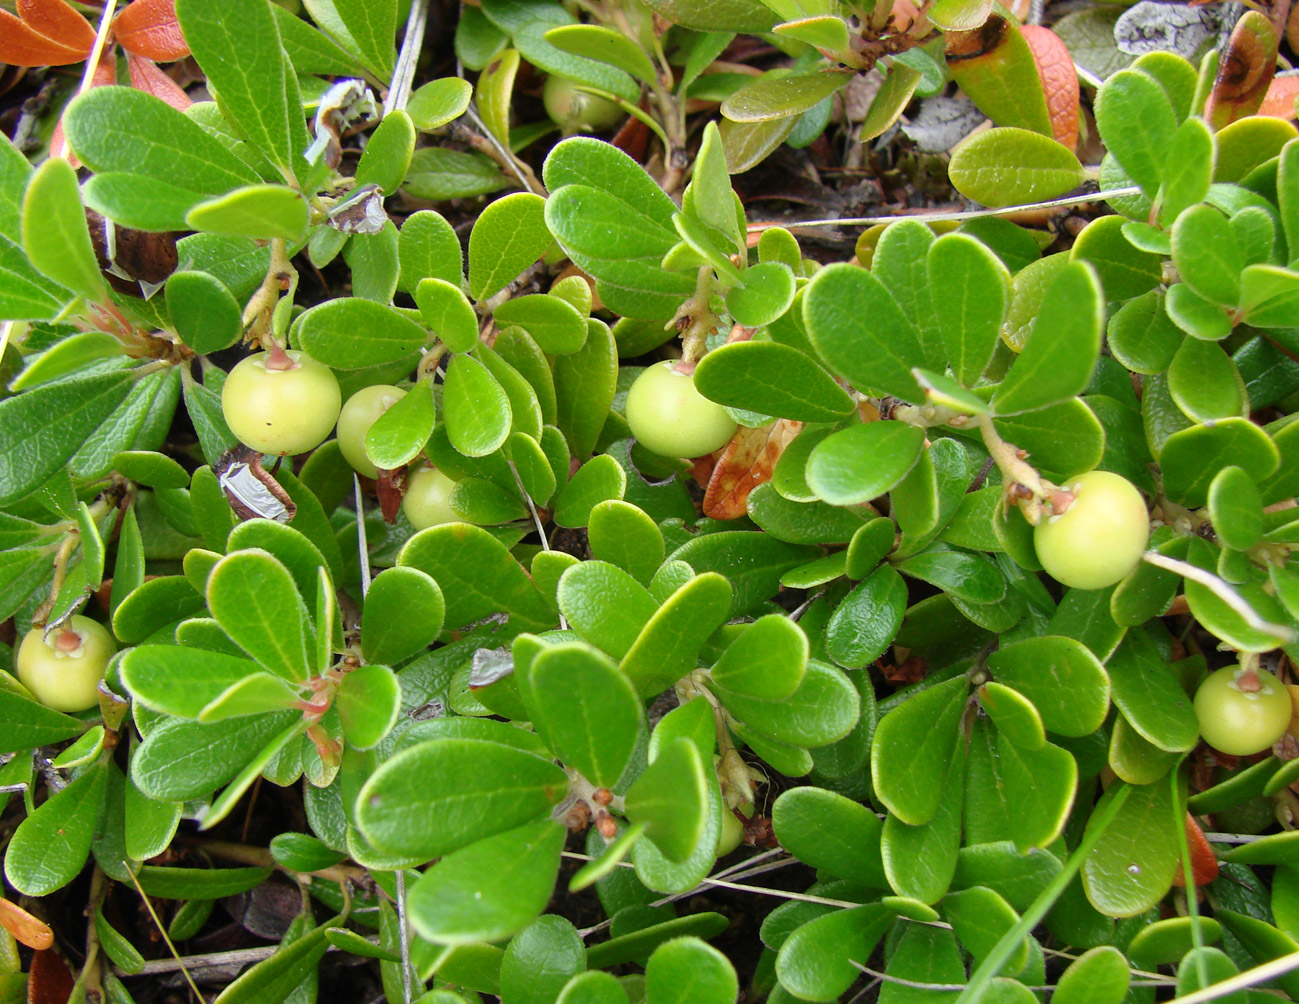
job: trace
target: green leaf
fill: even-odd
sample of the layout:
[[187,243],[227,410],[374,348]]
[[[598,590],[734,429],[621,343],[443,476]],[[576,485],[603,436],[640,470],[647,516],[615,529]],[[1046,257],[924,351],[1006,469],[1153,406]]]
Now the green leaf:
[[63,158],[49,158],[30,177],[24,197],[22,223],[22,243],[31,264],[45,275],[83,297],[94,300],[105,294],[104,281],[92,246],[75,170]]
[[138,877],[142,887],[147,894],[161,898],[178,900],[196,898],[214,899],[244,893],[258,886],[270,876],[272,869],[263,867],[205,868],[171,867],[146,865],[140,869]]
[[22,751],[58,742],[77,736],[83,729],[83,723],[72,717],[48,708],[7,687],[0,687],[0,747],[9,752]]
[[259,666],[251,661],[217,652],[183,648],[171,645],[143,645],[128,650],[121,664],[122,679],[132,696],[146,707],[178,717],[199,719],[208,706],[222,701],[227,694],[238,689],[257,688],[256,693],[266,698],[267,704],[242,713],[257,713],[293,705],[300,695],[282,679],[259,671]]
[[[955,934],[945,929],[912,923],[903,925],[887,969],[889,975],[898,979],[935,984],[960,984],[964,978],[964,967]],[[898,1004],[915,999],[915,995],[903,984],[887,983],[880,995],[882,1004]],[[925,994],[929,1000],[955,1000],[955,993],[949,992],[940,996]]]
[[1154,78],[1137,70],[1121,70],[1109,77],[1097,95],[1095,110],[1097,122],[1107,148],[1126,174],[1152,199],[1157,196],[1169,150],[1178,129],[1178,123],[1166,91]]
[[851,396],[818,363],[797,349],[772,341],[747,341],[721,346],[705,355],[694,373],[695,387],[704,396],[726,406],[799,421],[816,422],[835,421],[851,413],[854,406]]
[[131,765],[131,778],[147,797],[165,800],[187,800],[208,796],[216,788],[232,779],[248,761],[248,751],[260,748],[302,716],[295,710],[232,719],[211,724],[169,719],[155,726],[134,753]]
[[434,428],[436,413],[431,383],[420,382],[379,416],[366,434],[364,445],[365,455],[376,467],[391,470],[402,468],[416,458],[424,449]]
[[[1209,946],[1202,946],[1189,950],[1178,966],[1177,995],[1183,996],[1236,976],[1239,972],[1236,963],[1222,950]],[[1228,1004],[1244,1004],[1249,995],[1245,990],[1221,995],[1218,999]]]
[[1231,318],[1227,309],[1204,298],[1194,291],[1188,284],[1179,283],[1168,289],[1163,308],[1178,329],[1196,338],[1209,341],[1218,341],[1230,334],[1232,327]]
[[300,241],[307,233],[309,209],[301,194],[286,186],[265,184],[242,187],[219,197],[200,202],[186,214],[185,223],[191,229],[226,236],[284,240],[290,242]]
[[409,892],[409,908],[412,925],[421,937],[436,944],[458,945],[505,939],[523,928],[542,912],[553,891],[566,831],[558,824],[547,819],[487,837],[446,856],[430,868]]
[[525,268],[537,260],[553,241],[544,217],[546,201],[530,193],[515,193],[490,204],[478,217],[471,231],[468,248],[469,260],[469,293],[476,300],[482,300],[501,290]]
[[697,937],[683,937],[661,944],[650,957],[645,972],[647,1004],[732,1004],[737,998],[739,984],[735,970],[726,956]]
[[[878,568],[856,585],[838,605],[825,626],[825,651],[836,663],[850,669],[859,669],[867,666],[882,655],[892,643],[902,622],[907,602],[906,583],[893,567],[886,565]],[[888,545],[892,544],[892,524],[888,528]]]
[[6,878],[13,887],[26,896],[43,896],[62,887],[75,878],[85,864],[99,821],[108,781],[108,768],[103,764],[96,764],[62,790],[54,794],[20,823],[10,839],[5,855],[4,868]]
[[104,422],[127,396],[133,384],[132,373],[117,370],[46,385],[0,401],[0,504],[9,503],[33,491],[58,471],[81,446],[90,432]]
[[663,536],[653,519],[638,507],[618,499],[609,499],[592,507],[587,524],[592,558],[610,562],[626,571],[643,584],[648,585],[663,561],[665,550]]
[[[830,368],[848,379],[860,391],[892,394],[912,403],[923,403],[926,397],[910,371],[925,362],[917,331],[884,285],[873,274],[857,266],[839,262],[821,269],[809,284],[803,298],[803,318],[813,346]],[[860,322],[864,317],[872,318],[869,327]]]
[[120,173],[139,176],[198,195],[216,195],[259,180],[253,170],[193,120],[156,97],[131,87],[106,86],[92,88],[69,104],[63,119],[69,144],[81,160],[98,174]]
[[7,320],[51,319],[58,315],[69,299],[69,294],[47,279],[34,268],[21,248],[6,238],[0,236],[0,276],[4,281],[0,288],[0,316]]
[[880,136],[895,124],[907,107],[924,78],[924,72],[909,66],[899,58],[890,65],[884,82],[876,93],[861,127],[860,136],[863,142]]
[[172,274],[166,281],[166,304],[177,334],[186,345],[196,353],[202,355],[228,348],[236,342],[242,333],[241,311],[239,305],[226,286],[209,273],[198,271],[180,271]]
[[1163,169],[1163,186],[1159,203],[1159,223],[1167,228],[1187,209],[1203,201],[1209,192],[1214,166],[1214,145],[1212,133],[1200,117],[1191,117],[1184,120],[1172,138]]
[[1023,640],[1004,645],[988,659],[988,667],[996,680],[1018,691],[1030,700],[1037,709],[1047,730],[1063,736],[1081,737],[1100,727],[1108,710],[1110,693],[1109,680],[1102,665],[1084,645],[1070,638],[1043,636]]
[[[306,6],[318,24],[337,36],[347,49],[356,55],[367,69],[385,81],[392,75],[395,58],[394,36],[397,29],[398,4],[390,0],[312,0]],[[333,17],[325,17],[326,3]]]
[[218,997],[220,1004],[256,1004],[261,1001],[286,1000],[304,980],[315,973],[320,960],[330,946],[324,935],[338,922],[337,918],[290,942],[287,936],[273,955],[251,967],[226,987]]
[[515,81],[521,60],[520,55],[516,49],[506,49],[494,57],[484,68],[479,77],[476,88],[477,104],[486,130],[503,145],[509,145],[510,111]]
[[458,287],[463,283],[463,251],[453,228],[439,213],[431,210],[422,210],[407,216],[399,232],[398,249],[400,268],[399,288],[413,294],[422,278],[440,279]]
[[580,467],[559,492],[554,508],[554,521],[558,526],[572,528],[586,526],[595,507],[609,500],[620,500],[626,491],[627,475],[614,458],[606,453],[592,458]]
[[1164,256],[1139,249],[1132,244],[1124,234],[1124,228],[1129,225],[1120,216],[1106,216],[1090,222],[1078,236],[1070,252],[1070,259],[1085,261],[1095,267],[1106,301],[1125,300],[1150,292],[1161,283]]
[[424,860],[445,855],[492,835],[511,830],[544,815],[567,791],[567,779],[559,767],[539,755],[483,739],[449,737],[433,739],[408,748],[382,764],[367,780],[357,796],[356,821],[363,835],[375,848],[389,854]]
[[804,545],[789,544],[765,534],[740,531],[721,531],[700,536],[687,542],[668,555],[668,560],[683,560],[697,572],[715,571],[726,576],[734,590],[732,617],[748,612],[777,591],[781,574],[821,555],[820,549]]
[[627,817],[631,822],[647,824],[646,834],[670,861],[682,863],[689,859],[697,846],[707,836],[709,804],[703,759],[697,746],[690,739],[682,737],[666,744],[655,759],[628,790],[625,799]]
[[1259,543],[1264,531],[1264,518],[1262,500],[1256,483],[1242,468],[1231,466],[1220,470],[1210,485],[1208,496],[1209,518],[1220,541],[1226,546],[1236,550],[1247,550]]
[[[1087,897],[1094,907],[1107,916],[1128,917],[1143,913],[1167,894],[1180,858],[1174,824],[1176,820],[1171,789],[1167,783],[1129,787],[1130,794],[1082,866],[1082,878]],[[1093,820],[1122,787],[1116,783],[1102,798],[1093,814]]]
[[297,174],[308,143],[297,79],[281,46],[277,22],[265,0],[234,0],[219,11],[198,0],[177,0],[176,15],[189,48],[210,81],[223,115],[242,138],[271,160],[287,177]]
[[833,506],[817,501],[809,503],[792,502],[782,496],[769,485],[759,485],[748,497],[746,505],[750,518],[772,537],[794,543],[837,543],[849,540],[870,514],[869,510]]
[[312,675],[313,651],[311,624],[305,605],[288,570],[273,556],[257,548],[229,554],[216,565],[207,581],[207,605],[226,633],[247,653],[273,672],[289,680],[302,681]]
[[[1225,909],[1216,909],[1215,916],[1237,940],[1241,942],[1250,956],[1259,964],[1299,950],[1299,943],[1275,927],[1257,918]],[[1278,984],[1288,994],[1293,995],[1299,987],[1299,980],[1292,970],[1278,978]]]
[[614,662],[592,648],[576,642],[551,646],[539,654],[530,668],[528,687],[532,694],[530,711],[537,729],[564,763],[577,770],[591,783],[603,787],[613,788],[629,765],[645,720],[636,691]]
[[434,641],[440,632],[445,612],[445,603],[439,585],[427,574],[415,568],[398,567],[386,569],[375,577],[366,593],[361,635],[363,655],[368,662],[394,665],[424,649]]
[[771,614],[758,619],[727,647],[709,671],[709,676],[723,688],[731,692],[763,700],[780,700],[795,693],[805,674],[808,655],[808,641],[802,630],[793,622],[781,615]]
[[512,939],[501,962],[500,983],[501,995],[521,1004],[552,1004],[570,979],[586,969],[586,954],[581,938],[571,923],[564,918],[551,914],[539,918],[521,931]]
[[1013,127],[1001,127],[974,134],[964,141],[953,151],[948,170],[952,184],[962,195],[986,206],[996,207],[1052,199],[1080,185],[1086,176],[1075,154],[1051,138],[1029,130]]
[[1096,273],[1089,265],[1074,260],[1065,266],[1051,283],[1024,348],[994,394],[992,405],[997,414],[1006,415],[1039,410],[1064,401],[1086,389],[1098,359],[1105,322],[1104,300]]
[[1250,264],[1241,274],[1241,291],[1240,308],[1245,322],[1261,328],[1278,328],[1287,326],[1294,316],[1295,305],[1299,298],[1299,273],[1291,269],[1282,269],[1268,264]]
[[553,365],[555,393],[557,402],[557,424],[567,442],[572,455],[582,461],[587,459],[594,450],[607,420],[617,388],[618,366],[617,346],[609,327],[593,317],[587,323],[587,339],[580,350],[555,358]]
[[1071,963],[1059,978],[1054,992],[1060,1004],[1119,1004],[1126,996],[1130,980],[1127,960],[1119,950],[1109,945],[1102,945],[1085,952]]
[[834,505],[854,505],[870,501],[884,494],[899,483],[918,461],[924,446],[924,433],[920,428],[899,421],[882,420],[860,425],[855,425],[831,434],[811,451],[807,465],[807,482],[819,499]]
[[653,611],[622,659],[620,667],[642,697],[650,696],[673,684],[697,666],[700,650],[713,632],[725,622],[731,609],[732,589],[727,580],[714,572],[704,572],[690,578],[670,595],[657,611]]
[[881,903],[872,904],[837,911],[805,923],[786,938],[777,955],[775,969],[781,986],[802,1000],[834,1001],[860,978],[861,972],[852,960],[869,959],[879,941],[895,922],[896,915]]
[[512,298],[495,309],[493,316],[499,326],[516,325],[524,329],[546,354],[565,354],[578,351],[586,341],[588,332],[587,318],[577,307],[553,294],[536,294]]
[[1157,291],[1153,290],[1126,303],[1108,319],[1107,343],[1113,356],[1126,367],[1135,372],[1148,375],[1162,372],[1167,369],[1183,339],[1183,334],[1164,311],[1164,297]]
[[942,295],[934,299],[934,309],[942,332],[947,355],[957,380],[966,385],[973,385],[982,375],[992,357],[1009,302],[1009,275],[999,259],[980,242],[965,234],[946,234],[930,246],[927,259],[929,277],[933,288],[942,290]]
[[[374,747],[386,736],[396,723],[401,711],[401,692],[397,677],[388,667],[380,665],[366,665],[355,669],[344,678],[335,700],[344,735],[349,745],[358,749],[368,749]],[[400,571],[414,572],[413,568]]]
[[618,68],[648,84],[656,82],[658,77],[652,62],[641,47],[625,35],[611,29],[595,25],[576,24],[562,26],[550,29],[544,35],[545,40],[562,51],[611,65]]
[[494,614],[506,613],[509,623],[503,634],[508,638],[522,632],[550,629],[555,623],[554,611],[507,548],[487,531],[464,524],[448,524],[431,527],[413,536],[398,555],[398,565],[414,567],[428,573],[441,587],[446,603],[445,627],[455,629]]
[[1073,806],[1078,777],[1077,765],[1070,753],[1050,743],[1033,752],[1024,751],[1003,735],[999,736],[996,761],[997,780],[1011,813],[1004,822],[1019,852],[1024,853],[1033,848],[1046,848],[1060,836]]
[[1227,219],[1221,211],[1205,203],[1189,208],[1179,216],[1172,228],[1172,244],[1173,260],[1186,284],[1195,292],[1210,302],[1226,307],[1235,307],[1241,298],[1241,273],[1246,264]]
[[416,128],[423,132],[431,132],[461,116],[467,109],[473,95],[473,87],[468,81],[457,77],[443,77],[429,82],[419,87],[411,95],[406,110]]
[[959,721],[968,693],[968,684],[963,677],[936,685],[917,694],[883,717],[876,729],[871,755],[871,770],[878,798],[900,820],[910,825],[920,825],[932,819],[938,811],[943,792],[942,780],[945,776],[957,742]]
[[588,560],[572,567],[560,577],[557,597],[560,609],[575,631],[615,658],[620,659],[630,650],[656,611],[656,605],[647,589],[620,568],[602,561]]
[[851,75],[843,72],[826,70],[810,74],[792,75],[766,74],[735,92],[722,103],[721,112],[730,121],[742,123],[755,123],[787,118],[808,110],[847,85]]
[[448,366],[443,388],[446,431],[452,445],[467,457],[483,457],[495,452],[509,436],[512,412],[509,400],[499,382],[479,360],[469,355],[458,354],[453,356]]
[[404,110],[396,109],[385,117],[371,135],[356,169],[355,180],[358,187],[367,184],[377,184],[383,196],[392,196],[406,177],[415,146],[415,129],[410,116]]
[[[958,892],[949,893],[942,901],[943,912],[963,947],[967,948],[978,964],[988,957],[997,943],[1020,919],[1018,914],[1001,895],[985,887],[977,886]],[[1029,961],[1028,942],[1024,941],[1002,971],[1019,973]]]
[[420,199],[439,201],[452,198],[466,198],[493,193],[510,185],[509,180],[492,161],[483,155],[436,147],[424,147],[415,151],[403,186],[406,192]]
[[886,883],[880,849],[882,826],[878,817],[864,806],[842,795],[817,787],[796,787],[783,792],[776,800],[771,809],[773,827],[782,847],[809,866],[837,877],[851,880],[871,888],[886,888]]
[[555,1000],[555,1004],[627,1004],[628,999],[625,990],[616,978],[603,970],[592,970],[575,976],[568,982]]
[[1233,416],[1242,416],[1247,409],[1244,382],[1231,359],[1218,343],[1194,338],[1184,339],[1168,370],[1168,390],[1177,406],[1190,418],[1203,423]]
[[424,322],[452,353],[469,352],[479,341],[478,316],[457,283],[433,277],[420,279],[414,290],[414,296]]
[[1172,434],[1165,442],[1158,458],[1164,477],[1165,490],[1170,500],[1194,508],[1205,504],[1213,478],[1225,467],[1238,466],[1257,482],[1262,482],[1278,468],[1279,454],[1275,444],[1262,429],[1244,418],[1228,417],[1209,424],[1197,425]]
[[731,289],[726,296],[727,308],[737,323],[751,327],[758,327],[772,323],[785,314],[793,302],[796,289],[794,276],[789,267],[781,262],[766,262],[750,266],[744,273],[743,283]]

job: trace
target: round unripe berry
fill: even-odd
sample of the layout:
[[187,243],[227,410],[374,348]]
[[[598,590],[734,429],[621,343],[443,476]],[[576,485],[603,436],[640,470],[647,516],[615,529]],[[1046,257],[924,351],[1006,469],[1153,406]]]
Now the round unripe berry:
[[418,530],[445,523],[460,521],[461,517],[452,510],[449,500],[456,483],[436,468],[422,467],[410,475],[402,503],[402,508],[411,524]]
[[737,811],[747,819],[752,816],[754,809],[752,802],[747,802],[738,806],[738,810],[723,806],[722,823],[716,853],[717,858],[725,856],[738,847],[743,839],[745,831],[744,824],[736,814]]
[[107,629],[96,621],[81,615],[74,615],[64,627],[54,630],[47,639],[42,628],[33,628],[24,638],[17,653],[16,664],[18,678],[37,700],[49,708],[63,712],[82,712],[98,704],[98,687],[110,658],[116,650],[115,641]]
[[285,354],[295,364],[289,369],[268,368],[269,352],[258,353],[241,360],[228,374],[222,392],[223,413],[228,426],[238,439],[247,446],[262,453],[276,455],[296,455],[315,448],[327,438],[339,416],[342,392],[332,371],[300,351],[290,350]]
[[340,451],[351,466],[360,474],[371,479],[378,478],[378,471],[365,452],[365,439],[370,429],[378,418],[404,396],[406,392],[392,385],[374,385],[362,389],[353,394],[343,405],[337,420],[337,438]]
[[1194,706],[1202,737],[1213,748],[1223,753],[1241,756],[1260,752],[1269,748],[1284,735],[1291,720],[1293,710],[1289,694],[1284,686],[1266,670],[1258,669],[1251,672],[1237,665],[1223,668],[1209,675],[1196,692]]
[[616,103],[602,97],[579,90],[574,81],[552,73],[546,80],[543,91],[543,101],[548,116],[563,129],[566,134],[576,132],[595,132],[608,128],[622,120],[627,115]]
[[692,376],[676,371],[674,362],[670,360],[647,367],[637,378],[629,390],[626,401],[625,417],[634,436],[646,449],[665,457],[693,458],[711,453],[725,445],[735,433],[737,425],[722,406],[704,397],[696,390]]
[[1047,573],[1065,586],[1088,590],[1104,588],[1116,584],[1137,566],[1149,540],[1149,516],[1141,493],[1124,478],[1111,472],[1093,471],[1071,479],[1063,488],[1075,497],[1064,513],[1044,517],[1035,529],[1034,540],[1037,555]]

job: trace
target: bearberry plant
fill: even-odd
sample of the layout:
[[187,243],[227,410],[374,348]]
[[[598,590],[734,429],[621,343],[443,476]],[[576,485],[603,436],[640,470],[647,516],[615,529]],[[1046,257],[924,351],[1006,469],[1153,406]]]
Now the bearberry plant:
[[[1299,995],[1299,732],[1291,696],[1299,691],[1299,134],[1283,45],[1299,37],[1286,5],[1243,13],[1189,6],[1156,46],[1162,12],[1082,7],[1062,17],[972,0],[857,5],[836,0],[487,0],[450,7],[408,0],[136,0],[125,8],[20,0],[0,17],[0,59],[85,68],[42,77],[0,159],[0,827],[7,898],[0,898],[0,1000],[155,1001],[174,970],[224,1004],[364,1000],[432,1004],[733,1004],[738,1000],[1097,1004]],[[870,218],[813,219],[798,202],[821,172],[867,179],[895,201]],[[940,142],[933,120],[966,124]]]

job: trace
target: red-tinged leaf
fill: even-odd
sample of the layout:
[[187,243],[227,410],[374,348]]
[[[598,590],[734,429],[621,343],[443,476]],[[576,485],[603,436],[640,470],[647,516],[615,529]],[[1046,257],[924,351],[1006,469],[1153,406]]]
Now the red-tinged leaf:
[[1266,96],[1257,113],[1259,116],[1274,117],[1294,121],[1296,117],[1295,102],[1299,95],[1299,76],[1275,77],[1269,86]]
[[131,82],[133,87],[157,97],[179,111],[183,111],[193,103],[184,90],[151,60],[128,52],[127,59]]
[[11,13],[0,8],[0,61],[11,65],[30,66],[63,65],[82,61],[89,52],[70,48],[55,42],[37,32]]
[[999,12],[995,9],[979,29],[945,32],[945,53],[949,71],[956,82],[977,107],[997,125],[1024,128],[1049,136],[1053,134],[1052,119],[1036,61],[1020,28],[1003,9]]
[[1286,39],[1292,50],[1299,48],[1299,4],[1295,4],[1289,9],[1285,33]]
[[[1201,828],[1194,818],[1188,812],[1185,825],[1193,879],[1197,888],[1213,882],[1219,872],[1219,863]],[[1185,886],[1184,870],[1179,866],[1172,883],[1180,888]]]
[[1071,150],[1076,149],[1079,136],[1079,110],[1080,96],[1078,79],[1074,63],[1065,43],[1050,29],[1035,25],[1026,25],[1020,29],[1033,55],[1045,94],[1055,140]]
[[703,504],[703,513],[711,518],[723,520],[736,519],[746,514],[747,498],[754,488],[770,480],[776,462],[788,444],[802,428],[802,423],[781,419],[769,426],[757,429],[741,427],[723,451],[709,479]]
[[61,958],[52,950],[39,950],[34,953],[28,977],[27,998],[28,1004],[67,1004],[74,987],[74,980],[67,966]]
[[173,0],[132,0],[114,21],[113,28],[115,38],[127,51],[151,60],[163,62],[173,61],[189,55],[189,50],[176,17]]
[[1218,130],[1237,120],[1255,114],[1263,102],[1274,76],[1278,49],[1277,36],[1266,16],[1256,11],[1247,11],[1235,25],[1206,106],[1205,118],[1212,129]]
[[7,899],[0,898],[0,923],[19,943],[38,951],[50,948],[53,943],[53,933],[48,925]]
[[32,29],[46,38],[69,49],[80,51],[84,58],[93,46],[96,31],[85,18],[64,0],[17,0],[16,9],[18,16]]
[[[116,84],[116,62],[109,51],[97,64],[90,88]],[[52,156],[65,156],[74,168],[78,168],[82,165],[79,160],[66,145],[61,118],[52,133],[50,149]]]
[[626,122],[621,126],[611,141],[612,145],[626,153],[639,163],[643,162],[647,151],[651,134],[647,125],[633,116],[629,115]]

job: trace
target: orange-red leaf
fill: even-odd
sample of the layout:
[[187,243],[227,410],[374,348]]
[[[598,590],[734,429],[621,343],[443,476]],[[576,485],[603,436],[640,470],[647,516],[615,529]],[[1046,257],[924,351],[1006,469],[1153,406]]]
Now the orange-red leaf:
[[0,924],[20,943],[30,948],[38,950],[50,948],[53,943],[53,933],[49,926],[9,900],[0,897]]
[[167,62],[188,56],[189,50],[176,17],[173,0],[133,0],[114,21],[113,30],[117,41],[128,51],[152,60]]
[[7,11],[0,9],[0,62],[13,65],[32,66],[62,65],[82,61],[88,53],[89,47],[83,51],[74,49],[47,38]]
[[[1197,887],[1207,885],[1216,879],[1219,871],[1219,864],[1212,848],[1196,820],[1188,812],[1185,825],[1193,879]],[[1180,865],[1174,877],[1174,885],[1181,887],[1185,885],[1184,870]]]
[[1074,63],[1065,43],[1050,29],[1035,25],[1026,25],[1020,29],[1032,52],[1042,83],[1050,115],[1054,139],[1072,151],[1076,148],[1079,136],[1079,110],[1080,96],[1078,79]]
[[703,504],[703,514],[713,519],[730,520],[746,515],[747,498],[754,488],[770,480],[776,461],[801,428],[803,423],[780,419],[770,426],[756,429],[741,427],[723,451],[709,479]]
[[1275,77],[1269,86],[1266,96],[1257,113],[1259,116],[1274,117],[1294,121],[1296,117],[1295,102],[1299,95],[1299,76]]
[[96,32],[90,23],[65,0],[17,0],[15,7],[18,15],[28,26],[41,35],[67,48],[80,51],[85,57],[93,46]]
[[183,111],[193,103],[183,89],[165,73],[151,60],[128,52],[127,62],[131,81],[133,87],[159,98],[178,110]]
[[1278,41],[1271,24],[1263,14],[1252,10],[1246,12],[1236,24],[1220,63],[1218,73],[1206,105],[1205,118],[1213,130],[1221,129],[1232,122],[1255,114],[1263,102],[1275,73]]

